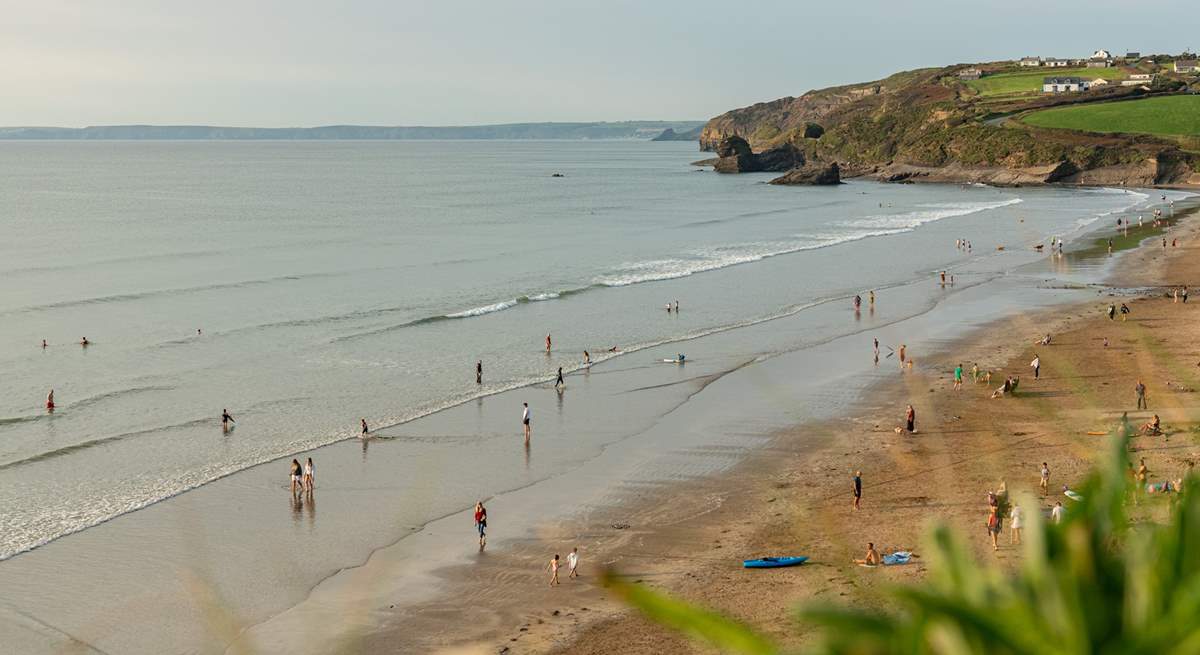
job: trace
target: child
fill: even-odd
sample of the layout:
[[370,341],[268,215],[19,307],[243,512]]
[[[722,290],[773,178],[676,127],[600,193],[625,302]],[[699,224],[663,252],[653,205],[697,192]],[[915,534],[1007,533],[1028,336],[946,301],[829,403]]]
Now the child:
[[558,572],[560,564],[560,558],[558,554],[555,554],[545,569],[551,572],[551,576],[549,584],[550,586],[554,586],[560,584],[558,576]]

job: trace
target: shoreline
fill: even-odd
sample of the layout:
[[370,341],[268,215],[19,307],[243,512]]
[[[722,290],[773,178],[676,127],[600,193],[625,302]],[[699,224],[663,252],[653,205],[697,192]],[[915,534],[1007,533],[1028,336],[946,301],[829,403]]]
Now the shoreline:
[[[828,489],[804,480],[807,474],[820,474],[834,461],[857,460],[863,468],[865,447],[860,438],[851,447],[845,444],[846,433],[862,429],[883,440],[886,452],[904,449],[885,422],[899,423],[895,410],[880,417],[878,408],[900,406],[914,387],[946,387],[946,373],[923,363],[918,370],[919,383],[881,380],[847,420],[850,430],[828,421],[797,425],[773,434],[770,445],[749,454],[736,468],[715,478],[681,484],[663,498],[571,524],[579,534],[596,533],[611,518],[630,515],[662,519],[658,514],[693,512],[689,499],[717,493],[724,502],[683,525],[642,527],[636,535],[609,536],[606,544],[590,553],[593,573],[600,564],[614,568],[618,574],[711,607],[715,606],[792,646],[798,633],[802,642],[812,635],[794,628],[790,612],[795,603],[820,598],[873,603],[880,582],[852,577],[833,578],[811,587],[831,567],[844,569],[840,561],[812,561],[799,568],[772,572],[766,587],[743,575],[736,560],[744,557],[803,553],[784,545],[799,531],[778,517],[789,512],[804,513],[803,507],[849,504],[850,465],[836,467],[845,480],[834,479]],[[509,614],[522,623],[507,630],[500,629],[468,646],[447,648],[446,653],[552,653],[556,654],[706,652],[702,647],[650,622],[589,584],[565,598],[537,594],[537,601]],[[1090,320],[1081,311],[1099,301],[1070,302],[1022,317],[1022,328],[989,326],[974,328],[930,357],[944,369],[950,352],[969,353],[968,360],[997,361],[1024,378],[1023,362],[1030,345],[1016,334],[1048,327],[1051,333],[1080,331],[1078,324]],[[1101,284],[1111,288],[1124,278],[1149,279],[1137,271],[1145,266],[1183,259],[1189,245],[1165,258],[1150,244],[1127,253]],[[887,583],[918,581],[925,569],[918,557],[915,565],[877,572]],[[1076,451],[1068,462],[1055,467],[1056,482],[1084,475],[1090,459]],[[1193,208],[1177,218],[1177,232],[1190,244],[1200,233],[1200,210]],[[905,536],[875,541],[883,547],[920,551],[920,529],[912,529]],[[549,542],[527,547],[505,564],[513,566],[528,565],[535,552],[550,552]],[[864,498],[869,498],[899,480],[876,481],[865,475]],[[938,491],[954,485],[921,485],[926,508],[938,503]],[[861,544],[844,538],[845,558],[860,556]],[[653,554],[620,552],[618,547],[632,541]],[[1135,307],[1157,301],[1157,296],[1142,294],[1130,303]],[[1042,435],[1036,443],[1042,449],[1063,448]],[[975,523],[952,517],[969,536]],[[792,464],[798,456],[806,474],[797,474]],[[997,341],[984,335],[999,330],[1007,337]],[[843,583],[864,588],[848,592],[837,587]],[[838,516],[831,521],[843,530],[848,528]],[[657,504],[673,507],[671,512],[656,511]],[[819,447],[812,442],[812,432],[821,435]],[[449,577],[469,580],[465,571]],[[786,502],[789,493],[803,498]],[[387,638],[371,643],[383,647]],[[942,458],[947,453],[925,453]],[[695,557],[698,547],[706,556]],[[974,495],[982,498],[984,487]]]
[[[768,336],[772,333],[794,330],[822,317],[845,321],[845,308],[833,306],[829,302],[813,311],[814,316],[789,321],[786,317],[777,325],[775,320],[733,331],[739,335],[716,334],[705,336],[706,356],[695,361],[690,358],[687,369],[640,362],[640,357],[617,358],[617,362],[601,367],[587,375],[568,379],[569,384],[582,390],[569,392],[566,408],[559,396],[558,419],[554,416],[553,401],[543,401],[539,415],[546,422],[557,420],[551,429],[564,431],[562,437],[570,436],[569,425],[579,425],[602,429],[609,416],[588,414],[588,408],[576,405],[593,394],[597,399],[616,394],[637,393],[621,404],[630,408],[621,421],[647,426],[665,419],[668,424],[655,430],[647,442],[656,440],[662,452],[680,451],[664,470],[648,472],[641,469],[647,462],[638,461],[643,446],[648,453],[657,452],[640,442],[649,428],[635,428],[625,437],[607,443],[601,450],[619,450],[632,449],[632,453],[620,453],[626,467],[610,474],[608,479],[586,481],[594,486],[595,497],[588,497],[586,487],[567,479],[579,473],[590,479],[588,471],[594,468],[591,458],[595,456],[589,449],[567,455],[578,458],[580,465],[551,477],[558,479],[549,483],[538,469],[540,459],[560,448],[579,448],[565,441],[561,445],[535,436],[539,445],[536,457],[531,464],[527,454],[523,465],[531,472],[530,482],[501,493],[505,496],[518,495],[522,490],[538,488],[525,493],[535,496],[548,490],[579,501],[574,518],[563,519],[562,525],[573,525],[589,516],[598,517],[611,508],[620,513],[651,490],[655,493],[674,494],[673,489],[693,484],[701,485],[713,474],[719,475],[743,457],[755,457],[755,453],[773,433],[800,420],[791,409],[783,409],[788,397],[806,396],[824,386],[823,381],[793,380],[794,374],[784,360],[809,361],[816,367],[831,370],[837,366],[838,358],[859,350],[861,343],[840,351],[830,346],[831,357],[814,355],[814,360],[805,360],[806,355],[796,353],[809,349],[824,350],[827,342],[795,344],[794,335],[779,340],[792,346],[767,357],[745,353],[745,340]],[[437,588],[456,578],[457,572],[418,570],[417,564],[429,565],[428,552],[446,555],[452,565],[462,553],[453,554],[442,550],[446,543],[459,543],[462,539],[459,527],[453,527],[454,534],[447,537],[443,528],[454,523],[459,513],[451,512],[442,519],[407,527],[393,545],[368,549],[369,558],[358,564],[329,571],[304,598],[317,600],[313,604],[320,605],[319,588],[341,586],[344,592],[348,586],[336,579],[350,571],[352,575],[367,575],[368,581],[379,587],[378,581],[369,578],[381,569],[370,567],[370,562],[378,557],[386,559],[389,551],[402,542],[409,542],[399,549],[424,547],[421,560],[400,564],[399,582],[394,589],[374,589],[375,595],[365,594],[360,605],[351,607],[361,610],[362,616],[342,617],[341,626],[353,631],[364,631],[364,644],[387,633],[387,628],[409,614],[388,613],[389,606],[378,605],[381,598],[396,600],[413,600],[409,595],[417,592],[404,586],[414,580],[426,580],[428,588]],[[958,288],[929,296],[923,280],[899,286],[887,295],[878,320],[874,317],[848,335],[832,338],[836,342],[858,342],[866,331],[910,330],[896,326],[903,323],[936,323],[929,326],[932,342],[951,338],[960,328],[956,321],[937,326],[936,312],[944,312],[946,302],[952,307],[962,304],[969,308],[980,302],[996,302],[989,298],[980,298],[987,289],[1015,289],[1017,285],[1008,284],[1003,273],[989,277],[983,283],[973,279],[971,273],[961,274]],[[498,399],[482,398],[475,403],[466,403],[423,420],[386,437],[420,442],[433,436],[456,435],[482,432],[483,442],[465,450],[462,456],[494,458],[498,466],[521,466],[519,457],[513,459],[506,434],[508,406]],[[172,520],[205,520],[210,507],[228,506],[247,516],[238,520],[238,525],[273,525],[270,508],[244,508],[247,498],[260,498],[262,492],[274,489],[277,485],[268,463],[254,468],[250,474],[230,479],[175,498],[169,503]],[[323,508],[333,504],[333,516],[328,508],[321,511],[322,523],[344,520],[348,526],[352,517],[337,516],[341,511],[362,509],[364,503],[379,503],[368,490],[382,481],[374,471],[355,469],[358,449],[343,442],[320,452],[324,480],[342,482],[338,484],[323,483],[319,495]],[[755,403],[754,379],[777,376],[779,388],[795,385],[790,391],[781,395],[779,406],[768,403],[760,407],[765,411],[742,411],[737,420],[753,419],[750,423],[728,426],[729,442],[712,441],[712,435],[699,433],[723,432],[716,422],[724,414],[718,406],[706,407],[703,401],[689,405],[689,411],[697,412],[701,418],[682,418],[674,411],[712,385],[724,385],[721,392],[712,392],[718,398],[733,398],[737,404]],[[499,572],[520,570],[520,555],[530,542],[528,536],[544,534],[545,527],[539,524],[537,511],[522,510],[518,507],[509,512],[498,512],[504,521],[493,532],[498,548],[489,550],[488,558],[513,565],[490,570]],[[844,393],[830,395],[824,392],[821,397],[834,409],[861,404],[860,390],[869,388],[870,379],[861,383],[855,382]],[[204,561],[215,555],[218,561],[227,555],[238,556],[223,550],[224,544],[213,543],[195,551],[202,558],[196,566],[196,572],[202,579],[206,568],[220,565]],[[71,550],[106,544],[115,529],[110,526],[91,535],[85,530],[79,539],[73,540]],[[136,513],[138,518],[124,522],[123,529],[137,532],[152,523],[151,515],[159,517],[168,510],[159,508]],[[220,533],[221,527],[201,525],[199,530],[181,528],[182,537],[209,539]],[[312,507],[293,508],[295,527],[300,530],[315,520]],[[312,557],[301,552],[289,555],[280,565],[306,567],[319,566]],[[238,607],[230,607],[223,628],[237,633],[243,628],[237,626]],[[610,529],[618,533],[617,540],[642,539],[646,536],[639,531]],[[544,398],[554,398],[553,392],[541,385],[535,385],[520,393],[538,394]],[[430,636],[441,638],[451,635],[462,636],[467,630],[458,625]],[[594,564],[601,551],[585,545],[585,567]],[[543,507],[549,515],[559,516],[561,502],[552,498]],[[688,441],[670,441],[676,431],[695,436],[695,448],[688,446]],[[432,529],[437,539],[422,542],[421,534]],[[239,652],[246,643],[233,640],[230,652]],[[370,442],[364,442],[361,462],[364,466],[368,461],[367,447]],[[274,532],[257,537],[261,540],[275,540],[279,535]],[[384,640],[379,647],[397,648],[395,640]],[[699,506],[693,512],[713,513],[720,510]],[[993,307],[984,310],[1002,315],[1004,307]],[[895,307],[907,307],[911,310],[894,316]],[[493,582],[492,589],[509,589],[508,585]],[[37,561],[55,561],[52,556],[38,556]],[[482,573],[486,569],[466,559]],[[265,621],[270,622],[279,615],[271,613]],[[765,354],[772,353],[772,348],[764,343]],[[659,523],[665,522],[661,516],[649,520]],[[157,590],[159,595],[168,595],[171,590]],[[493,435],[498,424],[503,435]],[[347,533],[347,541],[360,536]],[[485,593],[483,599],[500,600]],[[305,609],[295,611],[295,616],[304,615]],[[402,631],[412,636],[410,625]],[[474,495],[475,490],[468,488],[463,492]],[[52,545],[48,547],[57,551],[64,547]],[[397,560],[390,561],[377,563],[395,565]],[[724,344],[725,349],[714,348],[714,344]],[[419,496],[405,502],[420,502]],[[621,448],[611,449],[607,446],[620,444]],[[635,441],[630,441],[630,435],[640,437]],[[451,609],[443,605],[443,615]],[[1028,279],[1037,274],[1022,274]],[[486,496],[495,490],[481,491]],[[667,407],[666,414],[661,413],[661,407]],[[260,624],[251,622],[251,630]],[[418,647],[412,652],[426,652]],[[542,426],[538,434],[546,435]],[[727,381],[738,377],[738,383]],[[293,610],[284,608],[285,615]],[[357,483],[362,489],[352,488]],[[756,366],[745,367],[748,362]],[[493,427],[481,429],[485,424]]]

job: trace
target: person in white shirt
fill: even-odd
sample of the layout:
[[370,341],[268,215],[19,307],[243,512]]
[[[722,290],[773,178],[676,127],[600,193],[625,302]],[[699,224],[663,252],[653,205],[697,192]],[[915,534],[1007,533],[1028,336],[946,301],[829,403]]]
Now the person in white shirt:
[[574,578],[578,577],[577,568],[579,560],[578,549],[576,546],[567,557],[567,563],[569,570],[568,578]]
[[1030,365],[1034,372],[1035,380],[1039,378],[1040,364],[1040,358],[1036,353]]
[[530,435],[531,429],[530,425],[531,419],[531,412],[527,402],[523,403],[524,409],[523,408],[522,420],[524,431],[524,435],[525,443],[528,444],[530,439]]
[[1021,533],[1023,526],[1023,516],[1022,511],[1019,505],[1014,504],[1011,508],[1010,513],[1010,545],[1019,545],[1021,542]]
[[1055,503],[1055,505],[1051,511],[1051,518],[1053,522],[1057,524],[1061,522],[1064,515],[1064,509],[1062,505],[1061,501]]

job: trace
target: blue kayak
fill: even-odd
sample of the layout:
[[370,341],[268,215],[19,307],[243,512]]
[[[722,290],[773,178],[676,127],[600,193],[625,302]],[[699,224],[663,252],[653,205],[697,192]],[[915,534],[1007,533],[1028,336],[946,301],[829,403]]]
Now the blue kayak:
[[744,568],[773,568],[788,567],[802,564],[809,559],[806,555],[798,557],[767,557],[756,559],[744,560],[743,563]]

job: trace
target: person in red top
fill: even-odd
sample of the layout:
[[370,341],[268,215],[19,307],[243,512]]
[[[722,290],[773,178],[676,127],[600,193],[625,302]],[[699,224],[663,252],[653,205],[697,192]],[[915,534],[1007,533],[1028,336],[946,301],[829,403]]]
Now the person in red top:
[[481,550],[485,547],[486,543],[487,512],[481,501],[476,504],[474,515],[474,522],[479,534],[479,543]]

